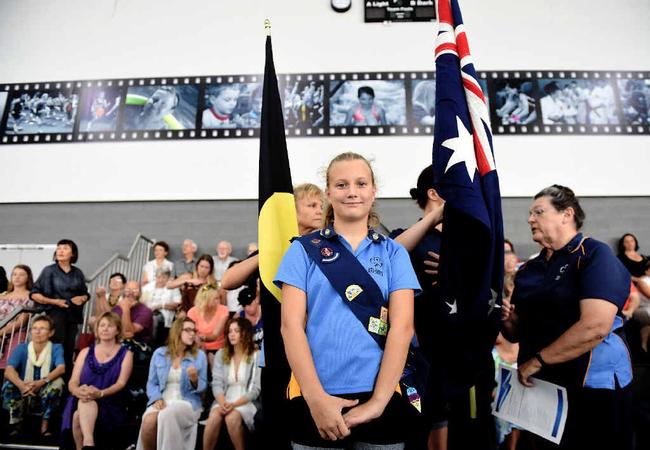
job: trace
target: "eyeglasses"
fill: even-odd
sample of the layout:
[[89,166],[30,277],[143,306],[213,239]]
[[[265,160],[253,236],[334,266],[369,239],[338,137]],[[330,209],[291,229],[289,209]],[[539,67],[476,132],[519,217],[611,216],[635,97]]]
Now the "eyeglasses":
[[183,328],[182,331],[185,332],[192,334],[194,334],[196,333],[196,329],[192,328]]

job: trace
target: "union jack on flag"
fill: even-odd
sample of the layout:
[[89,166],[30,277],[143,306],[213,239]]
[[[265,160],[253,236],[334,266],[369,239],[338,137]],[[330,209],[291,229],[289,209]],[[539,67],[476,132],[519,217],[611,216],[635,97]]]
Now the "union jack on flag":
[[490,351],[500,327],[500,307],[503,282],[503,229],[499,183],[493,152],[488,110],[484,94],[479,84],[470,53],[467,36],[457,0],[438,0],[439,27],[435,52],[436,80],[436,99],[433,155],[434,183],[439,193],[446,201],[444,213],[439,275],[440,298],[449,306],[447,317],[449,344],[457,347],[450,351],[460,373],[455,375],[464,386],[471,386],[486,353]]

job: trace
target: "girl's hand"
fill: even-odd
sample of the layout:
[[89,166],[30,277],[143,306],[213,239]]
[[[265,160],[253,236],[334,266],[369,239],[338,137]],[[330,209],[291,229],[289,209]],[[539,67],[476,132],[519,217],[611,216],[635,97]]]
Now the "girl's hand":
[[343,417],[346,425],[350,428],[370,421],[380,416],[383,412],[385,407],[375,401],[371,398],[369,401],[361,405],[355,407],[348,411]]
[[161,399],[159,400],[157,400],[153,405],[154,408],[159,411],[165,408],[165,401]]
[[341,413],[343,408],[348,408],[356,406],[359,400],[348,400],[326,394],[309,403],[309,408],[320,435],[323,439],[330,440],[342,439],[350,435],[350,431],[343,418]]

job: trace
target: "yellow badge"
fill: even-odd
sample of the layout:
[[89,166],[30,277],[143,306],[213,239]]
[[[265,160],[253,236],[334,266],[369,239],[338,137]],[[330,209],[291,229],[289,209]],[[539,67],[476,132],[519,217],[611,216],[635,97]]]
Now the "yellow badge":
[[383,322],[378,318],[374,317],[370,317],[369,321],[368,330],[373,333],[385,336],[387,335],[388,327],[387,323]]
[[384,307],[381,307],[380,318],[381,321],[385,323],[388,323],[388,309]]
[[354,284],[347,286],[345,293],[347,300],[350,301],[354,300],[363,290],[359,285]]

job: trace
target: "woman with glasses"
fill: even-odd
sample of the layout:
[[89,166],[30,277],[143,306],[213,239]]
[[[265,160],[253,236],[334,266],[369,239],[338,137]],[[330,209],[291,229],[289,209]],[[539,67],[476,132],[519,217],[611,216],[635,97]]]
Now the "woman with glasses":
[[624,334],[622,310],[630,290],[630,275],[606,244],[582,235],[580,230],[585,220],[585,213],[573,191],[565,186],[553,185],[542,190],[536,195],[530,208],[528,221],[533,240],[543,246],[539,256],[526,262],[517,272],[511,304],[504,301],[504,337],[513,342],[519,342],[518,367],[519,381],[526,387],[534,386],[531,377],[555,383],[566,388],[569,408],[561,442],[557,445],[538,436],[531,436],[537,449],[632,449],[631,391],[632,369]]
[[10,355],[4,375],[5,381],[2,387],[2,405],[9,412],[10,436],[18,435],[28,408],[36,403],[40,406],[41,420],[41,436],[50,437],[49,422],[52,414],[56,414],[63,389],[63,384],[62,376],[65,370],[62,345],[50,343],[50,338],[54,333],[52,320],[46,316],[38,316],[32,321],[31,332],[31,341],[17,346]]
[[186,317],[175,320],[170,330],[167,346],[158,348],[152,356],[147,385],[148,407],[143,416],[137,449],[151,450],[155,449],[162,450],[166,449],[173,450],[182,449],[191,450],[195,448],[198,420],[201,413],[201,394],[207,387],[207,359],[196,343],[196,326],[193,320]]

